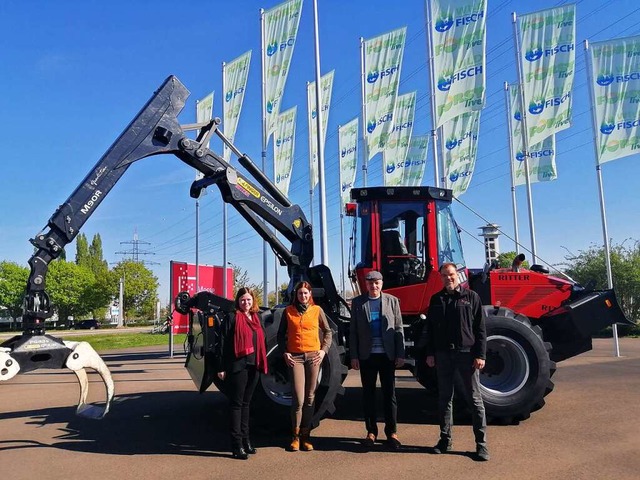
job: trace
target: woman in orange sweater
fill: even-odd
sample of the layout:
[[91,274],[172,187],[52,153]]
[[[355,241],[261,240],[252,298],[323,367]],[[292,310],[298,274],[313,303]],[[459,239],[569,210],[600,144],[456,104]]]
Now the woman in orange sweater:
[[320,367],[324,358],[328,352],[332,341],[332,332],[322,308],[314,304],[311,292],[311,285],[304,280],[295,286],[292,304],[286,308],[279,327],[278,336],[278,345],[284,356],[285,361],[289,369],[293,389],[291,415],[293,439],[287,450],[294,451],[301,449],[305,451],[312,451],[313,447],[309,440],[312,418],[314,410],[314,400]]

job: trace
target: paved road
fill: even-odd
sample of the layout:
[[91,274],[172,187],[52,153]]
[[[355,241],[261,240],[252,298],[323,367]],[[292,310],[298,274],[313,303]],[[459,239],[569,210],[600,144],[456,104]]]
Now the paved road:
[[[183,366],[184,357],[168,358],[160,347],[104,355],[115,377],[118,397],[108,418],[98,422],[75,418],[72,409],[79,391],[73,374],[62,371],[38,371],[16,377],[11,382],[0,384],[0,467],[5,479],[154,479],[158,478],[231,479],[397,479],[465,478],[482,479],[638,479],[640,470],[640,416],[637,409],[640,398],[640,339],[621,339],[622,358],[612,358],[611,340],[595,340],[595,350],[560,364],[554,379],[557,388],[547,398],[547,405],[518,426],[489,426],[490,463],[477,463],[468,456],[474,445],[470,426],[456,426],[453,454],[434,456],[430,448],[438,437],[432,402],[411,378],[398,379],[399,435],[406,447],[400,453],[388,452],[382,446],[365,453],[358,444],[364,433],[360,412],[359,378],[351,372],[346,381],[346,393],[334,418],[324,420],[314,433],[316,452],[287,453],[282,448],[288,438],[276,432],[260,430],[253,433],[260,452],[245,463],[231,459],[227,452],[226,401],[218,391],[197,394]],[[97,381],[91,385],[99,390]]]

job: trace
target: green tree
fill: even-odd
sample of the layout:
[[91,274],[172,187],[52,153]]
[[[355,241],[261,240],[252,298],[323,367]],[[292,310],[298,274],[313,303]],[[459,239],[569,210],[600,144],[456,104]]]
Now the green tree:
[[87,292],[86,303],[94,318],[105,318],[106,313],[108,306],[113,298],[118,296],[118,279],[115,273],[107,269],[96,273],[92,272],[94,279],[93,285]]
[[104,318],[107,306],[112,297],[116,296],[118,292],[117,285],[117,279],[109,270],[107,262],[103,259],[103,255],[101,238],[99,234],[95,234],[90,245],[87,245],[86,237],[82,234],[78,235],[76,255],[76,263],[89,269],[93,274],[95,279],[94,284],[94,288],[87,292],[86,300],[92,312],[94,318]]
[[[497,261],[498,261],[499,268],[511,268],[514,259],[518,254],[514,251],[508,251],[510,252],[505,252],[498,255]],[[529,269],[529,264],[526,260],[522,263],[521,267]]]
[[113,269],[114,273],[113,279],[117,282],[119,278],[124,278],[124,311],[128,318],[141,318],[150,319],[155,317],[155,309],[157,298],[158,280],[153,274],[143,263],[130,260],[125,260],[118,263]]
[[[640,318],[640,242],[629,239],[620,244],[611,246],[611,265],[614,289],[619,303],[629,318],[637,322]],[[580,251],[578,255],[565,257],[567,261],[566,273],[581,284],[586,285],[593,280],[595,289],[607,289],[608,285],[606,269],[604,248],[593,244],[589,249]]]
[[[272,291],[268,293],[268,306],[271,307],[275,307],[276,305],[276,298],[275,291]],[[285,282],[280,285],[278,292],[278,302],[282,305],[283,301],[282,291],[287,289],[288,285],[288,282]]]
[[83,233],[79,233],[76,239],[76,249],[75,264],[80,265],[87,266],[89,262],[89,251],[88,242],[86,237]]
[[10,316],[14,318],[22,316],[22,308],[25,291],[29,273],[29,269],[12,262],[2,261],[0,264],[0,305],[8,310]]
[[74,263],[61,260],[50,263],[47,278],[47,291],[51,299],[52,304],[57,311],[60,320],[64,321],[70,316],[79,318],[87,314],[91,311],[91,305],[87,300],[90,296],[95,283],[95,278],[92,272],[87,268]]
[[89,256],[89,265],[92,270],[96,274],[100,273],[108,269],[108,263],[104,260],[103,255],[103,251],[101,237],[97,232],[94,236],[88,250]]
[[262,302],[263,290],[262,283],[252,283],[247,270],[242,269],[238,265],[230,264],[233,269],[234,275],[234,282],[233,293],[234,298],[239,288],[246,287],[251,288],[254,292],[260,304]]

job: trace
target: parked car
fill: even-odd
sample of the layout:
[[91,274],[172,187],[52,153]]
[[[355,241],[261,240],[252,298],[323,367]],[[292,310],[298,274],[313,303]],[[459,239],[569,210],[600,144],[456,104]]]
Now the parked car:
[[100,322],[99,322],[95,319],[85,319],[87,320],[82,320],[75,323],[73,327],[73,328],[78,329],[88,329],[92,330],[100,328]]

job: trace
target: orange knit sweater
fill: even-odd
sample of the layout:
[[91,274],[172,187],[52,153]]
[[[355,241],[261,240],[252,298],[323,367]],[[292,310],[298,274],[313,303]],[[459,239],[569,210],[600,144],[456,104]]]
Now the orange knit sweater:
[[283,321],[287,322],[286,330],[287,334],[286,351],[290,353],[303,353],[317,351],[321,349],[320,338],[320,332],[323,332],[323,342],[322,349],[327,351],[331,343],[331,331],[323,311],[319,306],[315,305],[310,306],[305,313],[301,314],[294,305],[286,307]]

